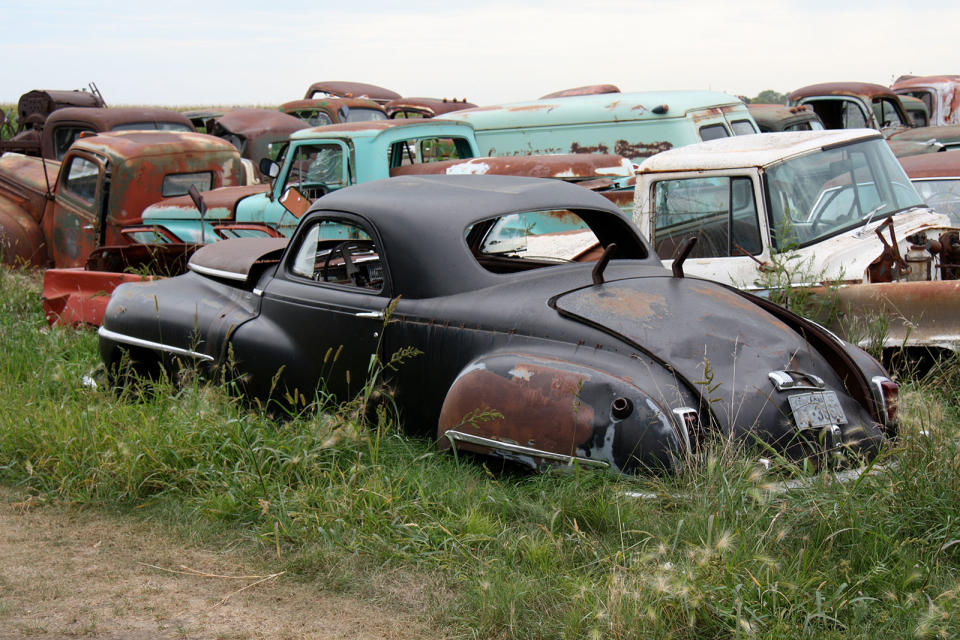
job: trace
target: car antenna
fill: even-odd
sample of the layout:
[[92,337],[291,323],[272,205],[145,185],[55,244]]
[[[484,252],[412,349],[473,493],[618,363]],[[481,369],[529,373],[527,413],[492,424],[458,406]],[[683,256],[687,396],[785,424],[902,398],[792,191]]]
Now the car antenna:
[[602,285],[604,282],[603,273],[609,262],[612,256],[616,252],[617,248],[616,243],[609,243],[600,258],[595,265],[592,271],[592,280],[594,285]]
[[697,242],[698,238],[695,236],[689,236],[677,250],[674,255],[672,267],[673,276],[677,278],[684,278],[683,264],[691,251]]
[[191,185],[188,191],[189,196],[199,211],[201,222],[201,244],[205,244],[205,215],[207,211],[207,207],[201,195],[195,185]]

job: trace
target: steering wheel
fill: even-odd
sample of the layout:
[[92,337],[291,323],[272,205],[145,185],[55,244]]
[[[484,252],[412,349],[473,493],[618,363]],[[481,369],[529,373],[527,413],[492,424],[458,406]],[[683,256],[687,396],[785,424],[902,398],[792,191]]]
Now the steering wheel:
[[375,251],[375,242],[368,240],[348,240],[339,243],[330,250],[325,259],[320,273],[322,282],[329,282],[329,268],[331,260],[335,254],[340,253],[343,258],[346,277],[360,287],[365,286],[364,277],[357,266],[353,262],[350,249]]

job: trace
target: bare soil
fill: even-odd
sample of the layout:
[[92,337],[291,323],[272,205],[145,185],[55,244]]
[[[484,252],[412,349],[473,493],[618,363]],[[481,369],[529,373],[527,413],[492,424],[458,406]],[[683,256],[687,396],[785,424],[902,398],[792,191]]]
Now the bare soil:
[[150,524],[54,505],[39,506],[9,489],[0,487],[0,639],[84,637],[96,640],[213,639],[406,639],[442,636],[409,614],[387,609],[374,603],[329,593],[317,585],[257,572],[239,553],[192,548],[172,540]]

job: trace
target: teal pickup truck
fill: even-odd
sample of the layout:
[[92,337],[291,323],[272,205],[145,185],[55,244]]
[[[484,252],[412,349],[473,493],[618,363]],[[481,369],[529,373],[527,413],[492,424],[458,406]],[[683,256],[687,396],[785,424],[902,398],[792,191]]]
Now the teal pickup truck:
[[202,194],[207,208],[201,225],[201,213],[189,196],[165,199],[144,210],[141,224],[128,228],[125,234],[134,242],[146,244],[178,242],[202,243],[224,238],[243,237],[290,236],[299,221],[281,203],[282,195],[293,187],[307,199],[313,200],[327,193],[350,185],[390,177],[393,169],[424,163],[473,158],[478,156],[473,128],[467,123],[431,119],[414,121],[376,121],[349,123],[306,129],[293,133],[274,161],[267,158],[260,161],[260,169],[271,178],[268,185],[217,189]]

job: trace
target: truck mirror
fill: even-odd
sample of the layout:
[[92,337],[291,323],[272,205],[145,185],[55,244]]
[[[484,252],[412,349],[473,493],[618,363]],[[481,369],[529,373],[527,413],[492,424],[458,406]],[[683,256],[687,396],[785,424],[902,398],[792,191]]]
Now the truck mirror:
[[262,173],[272,179],[276,179],[280,172],[280,166],[274,161],[267,157],[265,157],[260,160],[259,167]]

